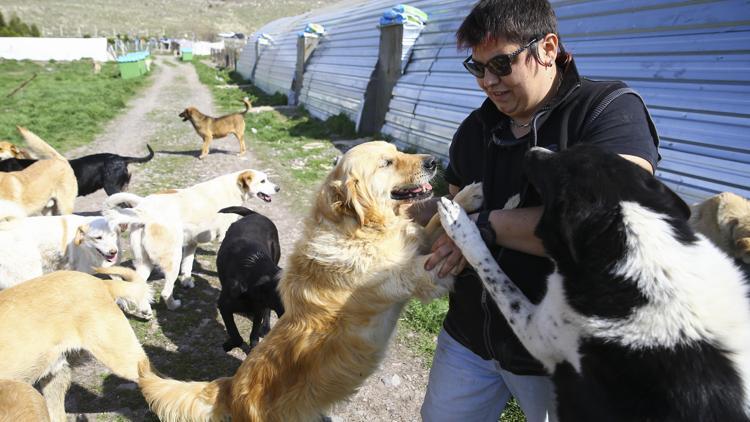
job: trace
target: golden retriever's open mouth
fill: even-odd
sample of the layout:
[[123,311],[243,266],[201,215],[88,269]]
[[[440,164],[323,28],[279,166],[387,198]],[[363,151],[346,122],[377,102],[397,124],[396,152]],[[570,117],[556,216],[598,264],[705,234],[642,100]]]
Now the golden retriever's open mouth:
[[271,196],[267,194],[260,192],[259,192],[255,195],[259,198],[266,202],[271,202],[272,200]]
[[432,195],[432,186],[428,183],[424,183],[420,185],[413,184],[397,187],[391,191],[391,198],[400,201],[411,201],[429,199]]

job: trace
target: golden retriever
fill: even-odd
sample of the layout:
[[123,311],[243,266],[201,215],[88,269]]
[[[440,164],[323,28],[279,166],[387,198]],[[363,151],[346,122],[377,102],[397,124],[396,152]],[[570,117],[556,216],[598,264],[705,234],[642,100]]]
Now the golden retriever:
[[45,215],[49,213],[59,215],[72,213],[75,199],[77,195],[77,182],[73,170],[66,159],[35,134],[22,127],[17,128],[29,145],[42,150],[52,158],[37,161],[23,170],[19,171],[0,173],[0,199],[17,203],[24,210],[27,215]]
[[[188,383],[160,378],[145,361],[139,369],[141,390],[153,411],[164,421],[215,420],[231,416],[232,421],[308,421],[317,419],[335,403],[351,395],[379,365],[403,307],[413,297],[428,301],[446,293],[452,286],[453,276],[438,280],[437,271],[428,272],[424,268],[428,246],[425,229],[395,210],[406,201],[416,201],[432,196],[429,181],[436,173],[436,160],[430,156],[403,153],[387,142],[371,142],[355,146],[345,154],[320,188],[311,215],[304,221],[304,231],[286,265],[279,288],[286,311],[263,341],[250,353],[234,376],[207,382]],[[456,197],[472,210],[481,204],[481,188],[473,186]]]
[[0,380],[0,421],[5,422],[50,422],[49,413],[44,399],[38,391],[32,386],[26,383],[9,380]]
[[138,379],[138,363],[147,358],[127,319],[115,302],[117,298],[141,311],[150,310],[151,289],[133,270],[121,267],[97,268],[98,273],[120,276],[127,281],[103,280],[81,272],[59,271],[30,280],[0,292],[0,378],[32,384],[40,380],[52,421],[65,421],[64,396],[70,384],[71,373],[66,360],[66,353],[85,349],[118,376],[135,381]]
[[689,222],[693,229],[704,235],[728,255],[750,265],[750,201],[740,196],[730,192],[723,192],[692,206],[691,215]]
[[178,115],[185,121],[190,121],[196,131],[203,140],[201,152],[199,159],[202,159],[208,155],[210,144],[214,138],[223,138],[233,133],[239,143],[240,150],[238,155],[242,155],[246,152],[246,148],[244,140],[245,125],[244,116],[252,106],[248,98],[244,98],[245,110],[239,113],[235,113],[219,117],[212,117],[202,113],[194,107],[188,107]]

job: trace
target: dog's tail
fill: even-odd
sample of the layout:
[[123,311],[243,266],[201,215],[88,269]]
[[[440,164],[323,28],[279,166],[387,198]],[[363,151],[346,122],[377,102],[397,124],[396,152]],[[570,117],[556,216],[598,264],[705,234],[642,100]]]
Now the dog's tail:
[[244,97],[242,100],[242,101],[245,105],[246,108],[245,109],[242,113],[243,115],[247,114],[250,108],[252,108],[252,104],[248,97]]
[[128,163],[144,163],[149,161],[153,158],[155,154],[152,148],[147,144],[147,148],[149,152],[149,154],[143,157],[126,157],[125,161]]
[[243,217],[250,215],[256,214],[256,212],[245,207],[241,206],[230,206],[219,210],[219,213],[224,213],[229,214],[231,213],[239,215]]
[[111,195],[104,202],[102,206],[103,210],[120,210],[130,208],[134,208],[138,206],[144,198],[135,194],[127,192],[122,192]]
[[150,305],[153,301],[153,291],[150,285],[132,269],[119,266],[106,267],[108,268],[100,267],[93,268],[96,273],[119,277],[123,280],[110,279],[112,280],[102,280],[107,286],[110,293],[114,299],[122,301],[129,305],[136,307],[138,311],[148,316],[151,314],[151,310]]
[[67,160],[46,142],[40,138],[40,137],[29,130],[21,126],[15,126],[26,142],[29,148],[41,158],[54,158],[67,161]]
[[153,369],[148,360],[143,360],[138,364],[139,376],[138,383],[142,393],[152,411],[163,421],[167,422],[200,421],[217,421],[226,420],[230,413],[229,405],[231,398],[231,377],[225,377],[209,382],[185,382],[164,378]]

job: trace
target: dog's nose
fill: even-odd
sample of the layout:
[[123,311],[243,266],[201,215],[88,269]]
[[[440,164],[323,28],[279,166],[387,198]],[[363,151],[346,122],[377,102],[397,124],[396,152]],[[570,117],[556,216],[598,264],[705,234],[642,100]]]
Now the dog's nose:
[[117,249],[110,249],[109,252],[110,255],[113,255],[117,253]]
[[275,187],[275,192],[279,192],[280,191],[280,187],[278,186]]
[[426,170],[430,170],[431,171],[436,169],[437,165],[437,161],[435,157],[431,156],[427,156],[424,160],[423,162],[423,166]]

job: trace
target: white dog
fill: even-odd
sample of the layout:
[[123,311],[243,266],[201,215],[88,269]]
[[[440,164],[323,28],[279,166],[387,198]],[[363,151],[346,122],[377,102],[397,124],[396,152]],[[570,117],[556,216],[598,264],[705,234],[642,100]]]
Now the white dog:
[[173,291],[175,282],[181,272],[181,285],[193,288],[191,271],[197,244],[212,239],[214,234],[227,224],[216,215],[219,210],[228,206],[241,205],[250,198],[256,196],[267,202],[271,202],[271,196],[279,191],[279,187],[269,181],[265,173],[254,170],[244,170],[221,176],[185,189],[171,190],[142,197],[129,193],[119,193],[109,197],[104,204],[106,212],[114,211],[125,217],[135,217],[145,224],[131,229],[130,240],[136,272],[146,280],[157,265],[164,273],[165,283],[161,293],[162,298],[169,309],[174,310],[180,306],[180,301],[174,298]]
[[108,267],[117,263],[119,256],[118,242],[120,231],[119,222],[103,217],[91,217],[74,215],[41,216],[22,218],[9,218],[0,224],[0,289],[4,289],[49,272],[68,269],[89,273],[93,272],[92,267]]

